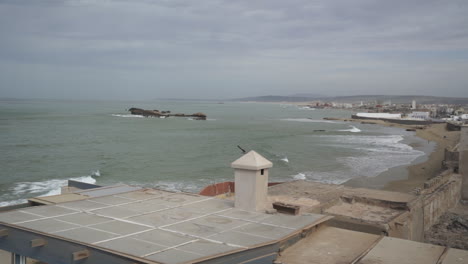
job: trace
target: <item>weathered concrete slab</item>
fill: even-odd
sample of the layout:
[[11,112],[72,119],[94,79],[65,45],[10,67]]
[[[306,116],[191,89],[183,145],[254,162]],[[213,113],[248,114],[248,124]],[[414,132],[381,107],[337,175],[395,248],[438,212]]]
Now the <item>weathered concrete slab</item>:
[[16,223],[38,219],[45,218],[42,216],[30,214],[20,211],[9,211],[0,214],[0,222],[11,223]]
[[216,234],[208,237],[210,239],[222,242],[228,244],[249,247],[256,245],[263,244],[267,242],[271,241],[271,239],[265,237],[257,236],[250,234],[242,233],[234,231],[227,231],[225,232]]
[[115,196],[126,198],[128,198],[134,200],[140,200],[140,201],[144,200],[153,199],[164,195],[173,194],[169,192],[167,192],[156,190],[152,190],[146,189],[148,190],[144,190],[137,192],[133,192],[121,193]]
[[52,206],[38,206],[26,208],[20,210],[27,213],[39,215],[45,217],[52,217],[70,214],[78,212],[78,211],[71,209],[64,208],[54,205],[50,205]]
[[67,230],[80,227],[79,225],[69,223],[53,219],[42,219],[44,220],[39,220],[35,221],[22,223],[18,224],[20,226],[40,231],[40,232],[49,233]]
[[95,215],[90,213],[75,213],[77,214],[72,214],[64,216],[58,217],[55,219],[71,223],[78,224],[84,226],[98,224],[100,223],[112,221],[113,219]]
[[39,204],[54,204],[68,202],[73,201],[84,200],[88,198],[88,196],[74,193],[69,193],[65,194],[57,195],[43,197],[39,197],[28,199],[28,201]]
[[218,214],[219,215],[231,218],[238,219],[242,219],[244,220],[257,222],[270,217],[270,215],[262,213],[256,212],[246,211],[240,210],[236,210],[232,209],[234,210],[225,211]]
[[436,264],[444,251],[444,247],[395,238],[385,237],[358,263],[361,264],[396,264],[394,263],[403,264]]
[[246,234],[250,234],[269,238],[273,240],[275,240],[287,235],[296,230],[293,229],[285,228],[277,226],[267,225],[256,223],[252,223],[236,228],[232,229],[232,231],[240,232]]
[[215,243],[205,240],[198,240],[198,241],[191,243],[178,247],[178,249],[183,250],[190,253],[199,254],[205,257],[207,257],[211,255],[216,255],[222,253],[234,251],[237,251],[243,248],[239,247],[238,247],[227,245],[220,243]]
[[166,246],[157,245],[153,243],[150,243],[143,241],[131,238],[121,238],[97,244],[99,247],[103,247],[109,249],[110,249],[140,257],[166,249]]
[[169,249],[171,250],[164,251],[156,254],[150,255],[146,257],[148,259],[167,264],[175,264],[182,263],[203,257],[203,255],[201,255],[180,250],[176,249]]
[[77,241],[88,243],[94,243],[106,240],[120,236],[118,234],[114,234],[97,230],[98,229],[91,229],[86,227],[83,227],[71,230],[54,233],[53,234],[70,239]]
[[95,188],[87,190],[81,191],[78,193],[91,197],[99,197],[111,195],[115,194],[119,194],[127,192],[133,192],[142,189],[141,187],[137,187],[133,186],[118,184],[120,185],[104,186],[106,187]]
[[92,199],[92,201],[98,202],[103,204],[112,205],[117,205],[130,203],[135,201],[134,200],[117,196],[113,195],[111,196],[106,196],[95,198]]
[[195,212],[203,214],[209,214],[214,213],[233,208],[234,204],[232,201],[228,200],[218,200],[210,199],[208,200],[200,201],[200,202],[187,205],[185,205],[181,208],[183,209],[191,212]]
[[298,229],[303,228],[311,223],[316,221],[323,217],[322,215],[314,214],[309,214],[294,216],[286,215],[282,214],[278,214],[276,215],[272,215],[267,218],[262,220],[261,222],[264,223],[286,228]]
[[118,234],[121,235],[126,235],[143,231],[151,229],[150,227],[137,224],[131,223],[115,220],[116,221],[107,222],[91,226],[92,228],[100,230]]
[[281,253],[281,262],[289,264],[321,264],[325,263],[330,264],[337,264],[350,263],[374,245],[381,237],[376,235],[331,227],[323,227],[318,230]]
[[131,236],[131,237],[136,239],[153,243],[160,245],[163,245],[167,247],[174,247],[178,245],[184,244],[188,242],[198,240],[197,238],[186,235],[181,235],[183,234],[171,232],[158,229],[153,230],[141,233]]
[[188,221],[176,224],[165,227],[164,230],[169,230],[174,232],[177,231],[194,236],[206,238],[212,235],[219,233],[223,231],[224,230],[220,228],[209,224],[189,221]]
[[154,227],[158,227],[183,221],[189,220],[189,219],[202,216],[202,214],[191,212],[178,208],[174,208],[159,212],[141,215],[136,216],[128,218],[128,220],[153,226]]
[[77,210],[82,211],[87,211],[102,208],[108,207],[108,205],[99,203],[97,202],[93,202],[85,200],[80,200],[82,201],[75,201],[71,202],[63,203],[57,206],[59,206],[65,208]]
[[153,199],[147,201],[132,203],[131,206],[131,210],[142,213],[147,213],[154,212],[170,208],[167,205],[163,204],[163,201],[157,201],[157,199]]
[[210,215],[203,217],[199,218],[178,224],[165,226],[165,229],[172,229],[179,230],[179,227],[184,228],[181,225],[191,224],[202,227],[203,230],[205,230],[209,227],[204,227],[204,226],[208,226],[214,230],[219,230],[219,232],[225,231],[231,229],[244,225],[249,224],[249,222],[237,219],[233,219],[225,217],[214,215]]
[[468,262],[468,251],[450,248],[444,258],[441,264],[467,264]]
[[93,214],[100,215],[105,217],[118,218],[126,218],[139,215],[140,213],[127,208],[131,208],[131,206],[124,207],[118,206],[113,206],[115,207],[110,207],[102,209],[99,209],[91,211]]

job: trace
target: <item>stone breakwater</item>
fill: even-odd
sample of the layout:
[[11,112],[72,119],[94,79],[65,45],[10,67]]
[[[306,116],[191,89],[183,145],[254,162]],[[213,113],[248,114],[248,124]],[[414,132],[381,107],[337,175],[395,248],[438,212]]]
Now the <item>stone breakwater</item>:
[[200,112],[191,114],[187,114],[179,113],[172,114],[171,111],[148,110],[137,108],[133,108],[133,107],[128,110],[133,115],[138,115],[146,117],[157,117],[161,118],[172,117],[185,117],[192,118],[195,120],[206,120],[207,117],[206,114]]

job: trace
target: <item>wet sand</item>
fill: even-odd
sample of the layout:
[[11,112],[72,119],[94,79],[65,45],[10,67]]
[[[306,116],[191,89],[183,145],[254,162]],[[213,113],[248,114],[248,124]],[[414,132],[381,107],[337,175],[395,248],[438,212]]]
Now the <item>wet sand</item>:
[[[418,187],[422,187],[425,181],[438,175],[442,170],[442,162],[444,158],[444,153],[446,148],[453,148],[459,141],[460,131],[449,131],[445,130],[446,124],[433,124],[421,129],[416,129],[415,135],[427,141],[429,148],[431,141],[436,144],[433,151],[428,155],[421,156],[415,160],[409,165],[400,166],[392,168],[373,178],[364,177],[348,180],[344,185],[353,187],[376,188],[392,191],[408,193]],[[345,119],[346,121],[371,123],[381,125],[402,128],[402,129],[415,128],[415,126],[396,124],[386,122],[378,120],[365,120]],[[427,149],[424,149],[425,146],[413,145],[414,148],[427,152]]]

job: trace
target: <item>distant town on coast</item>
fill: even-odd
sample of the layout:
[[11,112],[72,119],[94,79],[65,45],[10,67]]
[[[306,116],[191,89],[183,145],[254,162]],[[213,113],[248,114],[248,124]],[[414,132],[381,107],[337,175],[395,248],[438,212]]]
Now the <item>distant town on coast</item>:
[[[429,96],[407,95],[395,96],[387,95],[360,95],[352,96],[330,97],[302,94],[303,95],[281,96],[263,96],[234,99],[231,101],[248,102],[293,103],[311,109],[346,109],[359,112],[374,113],[382,113],[384,114],[372,116],[375,118],[384,118],[399,119],[403,118],[421,120],[432,120],[458,122],[464,122],[468,121],[468,98],[458,97],[443,97]],[[395,114],[393,116],[387,114]],[[366,114],[361,117],[366,117]]]

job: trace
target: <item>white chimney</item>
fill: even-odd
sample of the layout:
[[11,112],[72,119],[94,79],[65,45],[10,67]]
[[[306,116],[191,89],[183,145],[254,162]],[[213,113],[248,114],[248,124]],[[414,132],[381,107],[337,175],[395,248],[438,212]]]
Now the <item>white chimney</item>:
[[235,206],[236,208],[248,211],[264,211],[270,207],[267,202],[268,186],[268,168],[272,168],[273,164],[255,151],[251,151],[232,163],[231,167],[235,169]]

